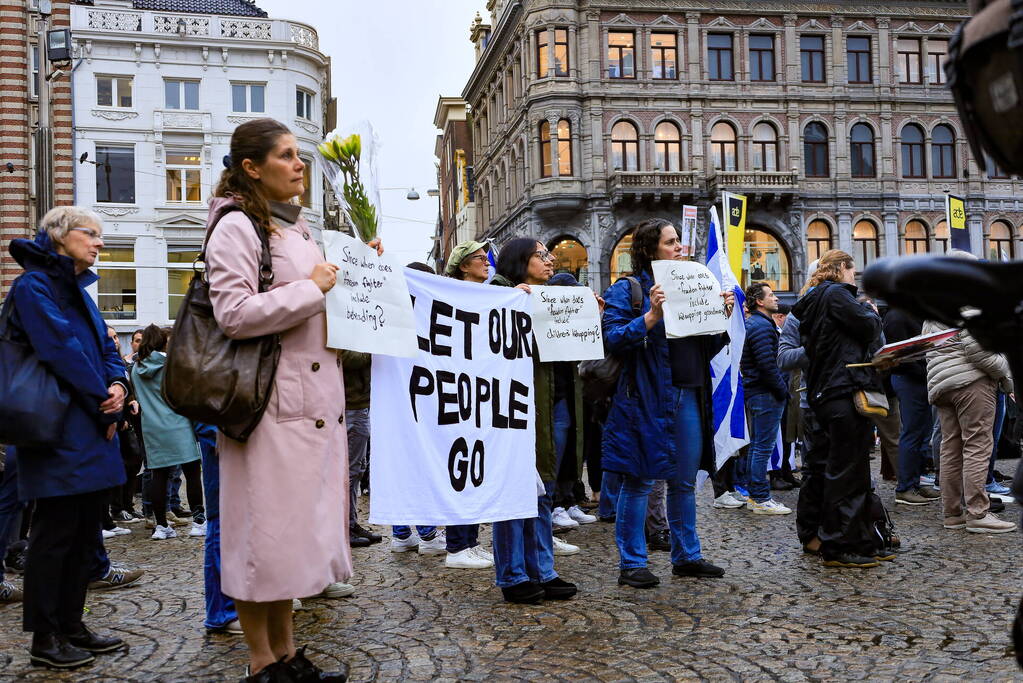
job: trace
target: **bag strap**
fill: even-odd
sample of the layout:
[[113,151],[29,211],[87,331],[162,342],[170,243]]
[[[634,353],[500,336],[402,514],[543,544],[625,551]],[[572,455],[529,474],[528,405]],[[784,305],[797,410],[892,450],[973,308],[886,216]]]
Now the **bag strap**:
[[218,224],[227,215],[235,211],[242,211],[251,223],[261,244],[260,263],[258,273],[259,282],[258,287],[259,292],[266,292],[274,282],[274,274],[272,266],[272,257],[269,242],[269,238],[265,231],[258,225],[257,221],[240,207],[235,204],[228,207],[215,223],[208,228],[205,235],[202,249],[193,263],[193,270],[196,270],[196,263],[201,262],[206,265],[206,251],[210,236]]
[[632,276],[626,276],[626,278],[630,284],[630,288],[632,309],[634,313],[639,313],[642,309],[643,294],[639,280]]

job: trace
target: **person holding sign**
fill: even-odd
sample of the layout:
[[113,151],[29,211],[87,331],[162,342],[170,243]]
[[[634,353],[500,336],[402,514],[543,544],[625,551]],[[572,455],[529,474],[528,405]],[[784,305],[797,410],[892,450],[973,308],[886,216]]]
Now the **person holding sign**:
[[[695,480],[698,469],[714,472],[713,417],[711,408],[710,359],[727,343],[726,333],[667,339],[664,321],[665,291],[653,282],[653,260],[681,260],[683,248],[678,229],[668,220],[650,219],[639,224],[633,233],[632,261],[643,292],[642,313],[637,317],[633,311],[629,281],[621,278],[607,290],[603,327],[606,349],[623,359],[623,368],[605,426],[603,440],[603,470],[623,474],[623,485],[617,502],[616,539],[620,555],[619,584],[647,589],[660,581],[647,567],[647,550],[644,531],[648,497],[654,480],[667,480],[667,513],[670,532],[673,573],[680,576],[721,577],[725,570],[704,560],[696,528]],[[731,316],[735,296],[730,292],[722,292],[725,314]]]
[[[540,363],[534,342],[532,346],[536,435],[536,466],[546,492],[538,498],[538,516],[533,519],[496,522],[493,526],[495,566],[498,584],[507,602],[535,604],[542,599],[569,599],[577,593],[576,585],[560,579],[554,568],[554,554],[552,520],[552,493],[571,422],[568,406],[568,398],[574,390],[571,378],[566,381],[556,380],[555,363]],[[520,288],[529,293],[531,285],[544,285],[553,275],[552,256],[543,244],[530,238],[519,238],[511,241],[502,249],[492,284]]]
[[[327,262],[293,199],[304,193],[303,163],[296,139],[284,124],[265,118],[243,123],[232,134],[229,159],[212,198],[207,226],[207,268],[213,314],[225,334],[232,339],[246,339],[279,333],[281,350],[268,407],[246,442],[238,442],[219,432],[217,445],[220,457],[223,592],[234,598],[250,657],[249,681],[298,680],[344,681],[344,674],[322,672],[293,644],[292,598],[318,594],[331,584],[352,575],[347,522],[347,442],[344,423],[345,402],[340,358],[326,347],[325,294],[336,284],[338,267]],[[257,230],[267,232],[272,259],[273,283],[267,291],[258,291],[261,243]]]

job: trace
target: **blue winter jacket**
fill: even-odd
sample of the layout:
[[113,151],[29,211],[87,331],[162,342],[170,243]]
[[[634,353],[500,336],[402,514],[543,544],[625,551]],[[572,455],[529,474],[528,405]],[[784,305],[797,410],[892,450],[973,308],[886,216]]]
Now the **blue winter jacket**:
[[19,239],[12,241],[9,253],[27,271],[15,280],[10,295],[14,302],[11,322],[15,333],[30,342],[38,357],[70,392],[72,399],[64,419],[60,446],[45,449],[17,448],[19,497],[23,500],[78,494],[106,489],[125,483],[125,473],[116,436],[108,441],[105,437],[108,426],[121,418],[117,414],[104,415],[98,406],[108,398],[108,387],[119,382],[127,389],[124,366],[97,307],[85,288],[99,279],[90,269],[76,276],[72,258],[57,254],[46,232],[41,230],[34,241]]
[[[643,293],[641,311],[633,311],[629,281],[623,278],[610,286],[603,296],[606,302],[602,323],[606,351],[618,355],[623,361],[622,371],[603,431],[602,464],[604,470],[631,475],[645,479],[678,479],[677,440],[675,436],[675,403],[670,399],[679,392],[672,384],[668,347],[663,320],[647,331],[643,315],[650,309],[649,291],[653,284],[652,276],[645,272],[637,276]],[[714,474],[713,417],[711,407],[710,370],[699,400],[703,430],[700,468]],[[697,345],[701,361],[709,367],[710,359],[727,343],[727,334],[686,338],[680,342]]]
[[779,333],[776,325],[769,317],[759,310],[750,315],[745,322],[746,337],[740,366],[743,380],[743,385],[746,399],[761,394],[769,393],[780,401],[786,401],[788,397],[788,387],[777,364],[777,355],[779,340]]

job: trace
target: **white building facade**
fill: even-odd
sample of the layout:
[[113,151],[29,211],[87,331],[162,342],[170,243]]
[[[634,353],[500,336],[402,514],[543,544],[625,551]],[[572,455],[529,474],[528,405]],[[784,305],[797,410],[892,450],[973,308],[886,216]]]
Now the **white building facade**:
[[316,30],[304,24],[269,18],[249,0],[80,0],[72,6],[72,32],[75,48],[73,79],[74,139],[73,156],[86,159],[75,167],[75,203],[92,209],[103,217],[105,246],[96,267],[101,278],[94,292],[105,319],[122,335],[151,323],[172,324],[192,276],[192,264],[202,246],[209,199],[222,171],[234,128],[254,118],[271,117],[286,124],[296,135],[307,170],[304,215],[317,234],[324,224],[323,172],[315,149],[335,112],[329,92],[329,59],[319,51]]

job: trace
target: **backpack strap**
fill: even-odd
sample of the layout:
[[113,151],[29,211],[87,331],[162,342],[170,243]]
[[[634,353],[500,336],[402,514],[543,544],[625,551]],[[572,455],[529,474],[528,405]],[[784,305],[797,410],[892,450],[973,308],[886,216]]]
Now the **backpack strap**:
[[[259,286],[258,291],[263,292],[268,290],[273,283],[274,276],[268,235],[249,214],[244,213],[253,226],[261,245],[260,262],[258,274],[259,280]],[[227,207],[216,223],[210,226],[207,231],[204,240],[202,250],[193,263],[193,271],[198,262],[206,263],[206,249],[212,232],[223,218],[230,213],[236,211],[244,211],[236,204]]]
[[626,276],[626,279],[630,282],[631,303],[633,312],[638,314],[642,311],[643,293],[638,279],[632,276]]

